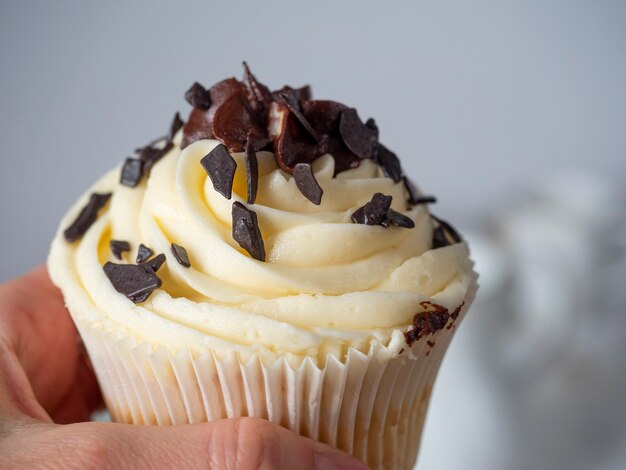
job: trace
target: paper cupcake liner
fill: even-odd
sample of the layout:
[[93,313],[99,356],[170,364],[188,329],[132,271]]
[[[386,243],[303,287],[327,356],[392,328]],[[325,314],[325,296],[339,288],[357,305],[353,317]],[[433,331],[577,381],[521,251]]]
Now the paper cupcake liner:
[[306,357],[298,366],[293,366],[284,356],[269,361],[256,352],[245,359],[236,353],[217,356],[214,351],[194,352],[190,349],[172,352],[163,347],[138,340],[132,335],[97,325],[83,323],[78,315],[75,320],[90,356],[108,408],[114,421],[148,425],[182,424],[245,416],[267,419],[300,434],[342,449],[367,463],[371,468],[408,469],[414,465],[433,383],[441,361],[456,328],[473,300],[477,286],[474,280],[465,299],[465,304],[456,321],[450,320],[447,327],[432,335],[421,338],[399,355],[380,344],[373,344],[367,354],[349,348],[343,362],[330,355],[322,368]]

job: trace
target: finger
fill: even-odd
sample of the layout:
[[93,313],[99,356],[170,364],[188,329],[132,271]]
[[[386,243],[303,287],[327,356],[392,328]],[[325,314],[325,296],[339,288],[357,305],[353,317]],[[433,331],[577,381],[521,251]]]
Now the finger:
[[[254,470],[259,469],[311,470],[324,469],[367,469],[364,464],[341,452],[307,438],[302,437],[264,420],[249,418],[239,418],[194,425],[151,427],[96,423],[84,423],[54,428],[29,439],[30,445],[35,445],[40,449],[53,449],[55,454],[45,453],[46,462],[54,467],[89,468],[185,468]],[[37,453],[23,451],[17,456],[19,464],[37,466]],[[58,444],[54,446],[47,441],[54,441]],[[71,446],[71,452],[63,448]]]
[[71,417],[88,415],[86,410],[100,403],[99,389],[93,372],[85,367],[85,359],[78,345],[78,334],[65,308],[63,299],[58,289],[51,283],[45,266],[41,266],[27,275],[0,286],[0,337],[10,350],[14,351],[32,388],[36,398],[47,412],[54,417],[60,413],[64,422]]

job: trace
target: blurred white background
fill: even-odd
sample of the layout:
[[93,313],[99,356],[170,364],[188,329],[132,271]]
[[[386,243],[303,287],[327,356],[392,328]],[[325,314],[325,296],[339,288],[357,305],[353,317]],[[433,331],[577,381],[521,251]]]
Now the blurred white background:
[[484,286],[441,369],[424,437],[418,469],[615,469],[626,468],[626,408],[622,403],[626,382],[623,362],[626,352],[625,246],[626,116],[626,2],[562,0],[506,1],[317,1],[298,5],[294,2],[45,2],[0,0],[0,254],[0,282],[43,262],[60,216],[91,182],[147,141],[163,133],[175,111],[189,112],[182,94],[195,79],[207,85],[231,75],[241,76],[241,61],[246,59],[259,79],[273,87],[311,83],[315,97],[335,99],[357,107],[362,117],[376,117],[383,142],[401,156],[405,169],[425,192],[439,196],[434,212],[453,221],[471,239]]

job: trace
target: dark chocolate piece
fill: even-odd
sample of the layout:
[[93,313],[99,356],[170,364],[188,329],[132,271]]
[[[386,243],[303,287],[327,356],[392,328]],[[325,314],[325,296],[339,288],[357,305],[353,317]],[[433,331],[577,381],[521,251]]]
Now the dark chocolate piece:
[[432,348],[434,347],[436,343],[434,341],[428,340],[426,342],[429,347]]
[[212,181],[214,189],[221,194],[227,199],[231,199],[232,193],[232,187],[237,164],[230,154],[227,148],[222,144],[218,144],[217,146],[201,159],[201,163]]
[[142,160],[135,158],[130,158],[129,156],[126,160],[122,168],[120,180],[120,184],[133,188],[137,186],[141,180],[143,175],[144,167],[144,163]]
[[399,182],[402,178],[403,174],[400,162],[397,156],[391,151],[383,145],[379,143],[375,159],[382,168],[386,176],[390,178],[395,182]]
[[258,187],[258,180],[259,176],[258,171],[258,162],[255,150],[255,144],[250,135],[246,144],[245,155],[245,159],[247,178],[247,204],[254,204],[256,198]]
[[432,196],[422,196],[418,195],[418,191],[412,182],[407,176],[403,176],[403,182],[406,189],[409,194],[409,197],[407,201],[409,204],[414,205],[436,203],[437,201],[436,197]]
[[144,265],[118,264],[107,262],[104,266],[104,271],[114,287],[118,292],[123,294],[135,303],[140,303],[145,301],[151,295],[153,291],[161,287],[162,282],[156,275],[151,267]]
[[64,235],[67,241],[71,243],[82,237],[97,219],[98,213],[106,204],[109,200],[112,194],[108,193],[103,194],[97,193],[92,193],[88,202],[71,225],[64,231]]
[[339,131],[345,145],[356,155],[362,159],[367,159],[372,158],[378,145],[377,136],[377,132],[371,129],[362,122],[354,108],[350,108],[343,111],[340,118]]
[[173,140],[173,139],[178,131],[184,126],[184,122],[181,118],[179,113],[178,112],[175,114],[169,129],[168,138],[169,141]]
[[177,262],[181,265],[187,268],[191,267],[191,265],[188,254],[185,248],[177,244],[173,243],[171,245],[171,250]]
[[153,146],[147,146],[139,150],[139,154],[140,152],[139,158],[144,162],[143,169],[143,174],[149,174],[153,166],[170,151],[173,147],[173,142],[169,139],[165,144],[163,148],[160,149]]
[[404,333],[405,339],[408,345],[412,346],[414,342],[427,335],[431,335],[444,328],[450,317],[449,310],[443,306],[428,301],[424,301],[419,303],[425,310],[416,314],[413,319],[413,328]]
[[455,320],[457,319],[459,315],[461,310],[465,304],[465,301],[463,301],[450,315],[453,320]]
[[142,263],[141,262],[139,266],[148,267],[151,269],[155,272],[157,272],[166,261],[166,256],[162,253]]
[[110,248],[113,254],[118,260],[122,260],[124,256],[122,256],[124,252],[130,251],[131,247],[129,242],[125,241],[115,240],[110,240]]
[[205,89],[202,85],[196,82],[186,91],[184,96],[186,101],[194,108],[205,110],[209,109],[211,102],[209,91]]
[[446,235],[442,226],[441,225],[436,227],[433,231],[432,242],[432,249],[436,249],[444,247],[451,245],[451,244]]
[[458,232],[450,223],[431,214],[431,218],[432,218],[439,223],[439,226],[443,227],[446,233],[453,239],[454,243],[459,243],[464,241]]
[[352,215],[352,219],[354,223],[370,225],[378,225],[384,220],[390,208],[392,200],[392,196],[385,195],[381,193],[375,193],[370,202],[366,203],[362,208],[357,209]]
[[287,107],[294,115],[298,121],[312,138],[318,143],[321,137],[301,111],[299,103],[297,99],[293,94],[286,92],[279,92],[279,96]]
[[313,172],[311,164],[305,163],[299,163],[294,167],[293,176],[296,184],[301,193],[310,201],[316,205],[320,204],[323,193],[322,189],[317,181]]
[[254,111],[258,113],[265,113],[272,100],[271,92],[269,90],[265,85],[261,84],[251,72],[246,62],[243,62],[244,74],[242,81],[246,89],[246,95],[248,102]]
[[386,227],[392,225],[403,228],[408,228],[410,229],[415,227],[415,224],[413,220],[407,216],[390,208],[387,213],[385,219],[380,224]]
[[265,261],[265,251],[264,244],[258,224],[257,214],[253,211],[245,207],[242,203],[235,201],[232,206],[232,235],[234,240],[254,258],[260,261]]
[[147,260],[154,254],[153,250],[152,250],[143,244],[140,244],[137,255],[136,259],[136,263],[142,263]]
[[366,126],[374,132],[375,132],[376,137],[378,140],[379,133],[379,129],[374,119],[372,118],[367,118],[369,119],[365,122],[365,126]]

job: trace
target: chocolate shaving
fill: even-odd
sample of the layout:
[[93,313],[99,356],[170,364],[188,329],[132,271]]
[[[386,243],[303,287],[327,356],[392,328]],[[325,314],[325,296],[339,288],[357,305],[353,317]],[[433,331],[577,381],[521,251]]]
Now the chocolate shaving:
[[265,251],[264,244],[258,224],[257,214],[253,211],[245,207],[242,203],[235,201],[232,206],[232,236],[235,241],[254,258],[260,261],[265,261]]
[[136,259],[136,263],[142,263],[148,259],[154,254],[153,250],[152,250],[143,244],[140,244],[137,255]]
[[144,162],[143,169],[143,174],[149,174],[153,166],[167,154],[173,147],[173,142],[170,140],[165,143],[164,147],[160,149],[153,146],[147,146],[141,149],[140,150],[140,159]]
[[122,168],[120,179],[120,184],[133,188],[137,186],[141,180],[144,172],[144,162],[139,159],[129,157],[126,160]]
[[408,203],[412,205],[426,204],[431,203],[436,203],[436,197],[432,196],[420,196],[416,188],[410,179],[406,176],[403,177],[403,182],[406,189],[409,194]]
[[465,304],[465,301],[463,301],[450,315],[453,320],[457,320],[461,310]]
[[237,165],[235,161],[223,144],[219,144],[201,159],[201,163],[212,181],[214,189],[221,194],[227,199],[231,199],[232,193],[232,188]]
[[376,150],[378,144],[377,137],[377,131],[371,129],[362,122],[358,116],[357,112],[354,108],[350,108],[343,111],[340,118],[339,131],[345,145],[356,155],[362,159],[367,159],[372,158]]
[[184,126],[184,122],[181,118],[179,113],[178,112],[174,115],[168,134],[168,140],[171,141],[173,140],[177,132]]
[[392,200],[392,196],[385,195],[381,193],[375,193],[370,201],[353,213],[351,217],[354,223],[370,225],[378,225],[384,220],[390,208]]
[[118,260],[122,260],[124,256],[122,256],[124,252],[130,251],[131,247],[129,242],[125,241],[115,240],[110,240],[110,248],[113,254]]
[[399,182],[402,178],[403,174],[400,162],[397,156],[383,145],[379,144],[375,159],[382,168],[386,176],[390,178],[395,182]]
[[379,129],[374,119],[372,118],[367,118],[369,119],[365,122],[365,126],[366,126],[375,133],[376,137],[377,140],[379,136]]
[[202,85],[196,82],[186,91],[184,96],[186,101],[194,108],[202,110],[206,110],[210,108],[211,102],[209,91],[205,89]]
[[81,238],[97,219],[98,213],[106,204],[109,200],[112,194],[110,193],[103,194],[97,193],[92,193],[88,202],[71,225],[64,231],[64,235],[67,241],[71,243]]
[[139,264],[144,267],[148,267],[154,271],[155,272],[157,272],[165,262],[166,258],[164,254],[162,253],[153,258]]
[[173,243],[171,245],[171,250],[177,262],[181,265],[187,268],[191,267],[191,265],[188,254],[185,248],[177,244]]
[[293,175],[296,185],[300,191],[308,200],[317,205],[321,204],[321,200],[323,193],[323,191],[316,179],[310,164],[306,163],[299,163],[294,168]]
[[157,289],[162,286],[162,281],[157,277],[154,271],[150,266],[146,265],[118,264],[107,262],[103,268],[105,273],[111,282],[116,291],[123,294],[135,303],[139,303],[143,302]]
[[462,239],[458,232],[446,221],[439,218],[431,214],[431,218],[438,222],[438,226],[433,230],[432,249],[436,249],[454,244],[449,241],[448,235],[452,239],[454,243],[458,243],[462,242]]
[[258,173],[258,162],[254,146],[254,142],[250,136],[249,137],[246,146],[245,155],[244,155],[246,167],[247,179],[247,204],[254,204],[257,195],[259,174]]
[[298,121],[312,138],[313,138],[315,142],[320,142],[320,137],[316,130],[312,126],[306,117],[301,112],[299,103],[296,97],[291,94],[287,92],[279,92],[279,96],[287,107],[294,115]]
[[249,69],[248,65],[244,60],[243,64],[244,72],[244,76],[242,81],[246,89],[246,94],[248,102],[254,111],[258,113],[264,113],[272,100],[271,93],[267,87],[259,82]]
[[427,335],[431,335],[444,328],[450,317],[449,310],[443,306],[435,304],[430,301],[424,301],[419,304],[426,310],[416,313],[413,319],[413,328],[404,333],[405,339],[408,345],[412,346],[414,342]]
[[385,227],[392,225],[403,228],[408,228],[410,229],[415,227],[415,224],[413,220],[407,216],[390,208],[387,213],[384,220],[380,223]]
[[432,243],[432,249],[436,249],[444,247],[451,245],[450,241],[448,239],[445,234],[444,230],[442,226],[438,226],[433,230]]

